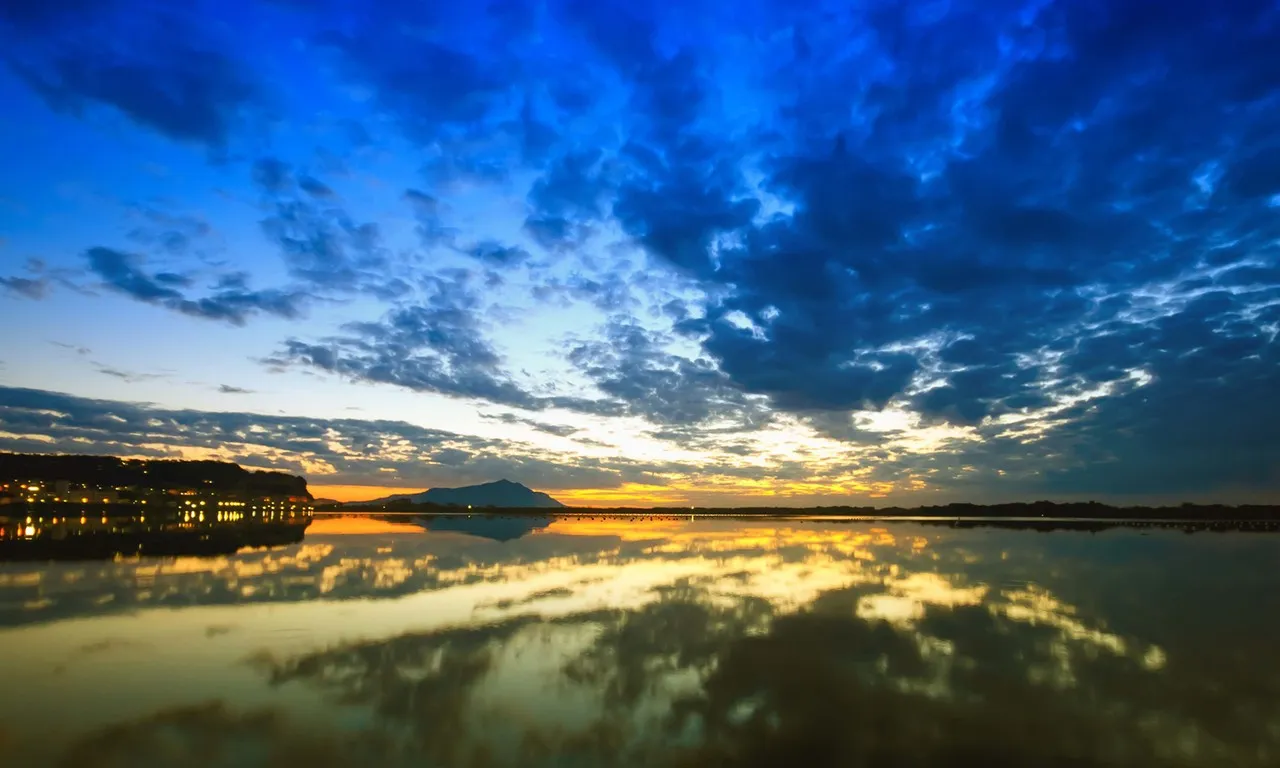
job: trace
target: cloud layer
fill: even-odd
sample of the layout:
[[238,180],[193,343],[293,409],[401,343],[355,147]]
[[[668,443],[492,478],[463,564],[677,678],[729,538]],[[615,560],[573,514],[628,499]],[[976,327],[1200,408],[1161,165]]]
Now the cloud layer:
[[[48,302],[67,289],[106,291],[197,319],[243,326],[261,317],[314,320],[276,343],[264,366],[454,398],[551,438],[596,439],[606,423],[633,439],[698,453],[707,473],[754,470],[773,481],[839,471],[903,491],[925,487],[957,494],[1254,495],[1280,491],[1280,289],[1280,65],[1270,53],[1280,14],[1270,0],[1154,7],[1145,2],[955,2],[917,7],[878,1],[844,7],[755,1],[737,9],[638,3],[498,3],[448,11],[406,2],[240,5],[159,14],[116,0],[71,23],[77,2],[0,15],[10,75],[55,114],[86,122],[121,119],[137,134],[200,151],[239,208],[203,218],[176,204],[148,206],[126,242],[85,241],[66,263],[78,273],[4,270],[2,300]],[[594,468],[618,483],[626,461]],[[555,461],[590,465],[587,452]],[[350,457],[343,478],[365,471]]]

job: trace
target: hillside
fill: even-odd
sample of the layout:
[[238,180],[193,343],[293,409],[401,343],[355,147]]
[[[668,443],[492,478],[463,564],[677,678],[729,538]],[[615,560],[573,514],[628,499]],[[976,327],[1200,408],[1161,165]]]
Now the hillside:
[[250,471],[230,462],[170,460],[137,460],[103,456],[0,453],[0,482],[35,480],[45,482],[61,480],[97,487],[196,488],[253,495],[286,495],[310,497],[305,478],[275,471]]
[[516,508],[563,508],[562,504],[547,494],[535,491],[521,484],[506,480],[500,480],[495,482],[455,488],[433,488],[417,494],[399,494],[363,502],[351,503],[345,506],[364,506],[403,502],[444,506]]

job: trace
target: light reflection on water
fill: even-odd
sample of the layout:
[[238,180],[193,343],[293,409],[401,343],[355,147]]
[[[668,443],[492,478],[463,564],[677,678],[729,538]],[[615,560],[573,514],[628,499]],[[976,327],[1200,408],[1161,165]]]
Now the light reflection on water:
[[1272,648],[1280,623],[1280,536],[1127,531],[1039,533],[893,523],[774,520],[495,518],[449,519],[316,518],[301,544],[222,555],[0,566],[0,763],[27,766],[142,766],[919,765],[1274,765],[1280,763],[1280,663]]

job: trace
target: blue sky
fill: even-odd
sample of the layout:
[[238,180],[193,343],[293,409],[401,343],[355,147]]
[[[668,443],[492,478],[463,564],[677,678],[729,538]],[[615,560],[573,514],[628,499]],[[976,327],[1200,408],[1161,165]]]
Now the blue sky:
[[1040,498],[1130,501],[1274,499],[1280,484],[1280,55],[1280,13],[1275,2],[943,2],[921,3],[319,2],[189,3],[59,0],[0,9],[0,323],[0,448],[220,458],[302,472],[323,492],[356,497],[368,488],[443,486],[509,477],[573,501],[599,503],[925,503]]

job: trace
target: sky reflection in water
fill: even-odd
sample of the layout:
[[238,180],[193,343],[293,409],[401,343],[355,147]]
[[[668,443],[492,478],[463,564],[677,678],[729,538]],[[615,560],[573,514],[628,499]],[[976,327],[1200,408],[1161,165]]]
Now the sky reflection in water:
[[1273,765],[1280,760],[1280,666],[1272,647],[1280,621],[1280,536],[1120,531],[1098,533],[961,530],[904,523],[627,519],[415,522],[318,517],[300,545],[213,558],[124,559],[110,562],[0,564],[0,763],[29,766],[303,766],[752,765]]

